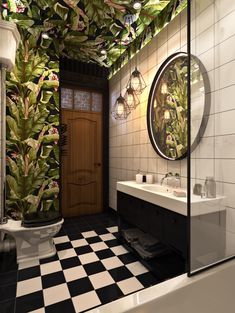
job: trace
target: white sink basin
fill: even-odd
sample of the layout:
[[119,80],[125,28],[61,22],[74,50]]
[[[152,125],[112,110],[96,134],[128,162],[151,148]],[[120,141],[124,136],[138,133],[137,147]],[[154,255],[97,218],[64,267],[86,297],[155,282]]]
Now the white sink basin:
[[[172,188],[168,186],[164,186],[157,184],[148,184],[144,183],[142,184],[138,184],[134,181],[123,181],[121,182],[117,182],[117,191],[123,192],[132,196],[154,204],[175,212],[183,215],[187,216],[187,197],[177,197],[172,193]],[[198,216],[203,214],[207,214],[220,211],[224,209],[224,205],[222,203],[225,197],[219,196],[213,199],[203,199],[199,196],[191,195],[191,216]]]
[[153,192],[160,193],[158,192],[163,193],[168,193],[172,191],[171,188],[165,186],[159,185],[141,185],[141,188],[148,191]]

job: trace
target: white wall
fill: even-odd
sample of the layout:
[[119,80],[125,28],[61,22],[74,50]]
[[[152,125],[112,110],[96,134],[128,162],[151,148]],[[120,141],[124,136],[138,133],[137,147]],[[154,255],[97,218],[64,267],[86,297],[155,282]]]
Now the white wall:
[[[116,182],[123,180],[131,180],[135,179],[135,175],[139,169],[144,173],[153,173],[157,183],[169,171],[180,173],[182,186],[186,188],[186,160],[171,162],[160,158],[152,147],[148,136],[146,120],[146,114],[148,97],[150,88],[158,69],[164,60],[174,52],[183,51],[187,50],[187,43],[186,10],[180,14],[166,27],[147,45],[138,54],[132,61],[132,71],[137,61],[138,68],[141,72],[147,85],[147,87],[140,98],[141,103],[128,117],[126,121],[117,121],[110,116],[110,137],[109,141],[110,147],[110,175],[109,198],[109,204],[111,208],[116,209]],[[130,75],[130,63],[122,68],[110,81],[110,109],[120,94],[120,78],[122,77],[121,85],[123,95]]]
[[235,96],[235,0],[193,0],[192,16],[194,19],[192,23],[192,52],[202,61],[208,72],[211,86],[211,94],[212,102],[208,125],[204,137],[194,153],[192,155],[192,185],[196,182],[204,184],[205,176],[213,176],[216,180],[218,193],[225,196],[225,200],[221,206],[221,210],[226,209],[226,225],[223,225],[222,218],[220,222],[220,231],[226,230],[227,243],[226,256],[235,255]]

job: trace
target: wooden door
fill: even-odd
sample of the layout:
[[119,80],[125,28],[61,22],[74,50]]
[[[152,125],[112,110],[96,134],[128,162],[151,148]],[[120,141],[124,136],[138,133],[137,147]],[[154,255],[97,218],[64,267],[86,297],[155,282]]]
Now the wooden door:
[[102,212],[102,147],[102,95],[96,92],[71,88],[62,88],[61,96],[62,110],[62,124],[66,126],[66,144],[63,149],[62,158],[62,212],[64,217],[77,216]]

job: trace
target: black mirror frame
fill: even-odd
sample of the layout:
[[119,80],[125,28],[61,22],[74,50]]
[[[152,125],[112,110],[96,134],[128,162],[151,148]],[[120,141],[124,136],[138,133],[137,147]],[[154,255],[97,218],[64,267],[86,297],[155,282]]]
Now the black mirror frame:
[[[162,76],[165,70],[172,61],[180,57],[188,57],[188,54],[185,52],[177,52],[168,57],[162,64],[158,70],[154,78],[150,91],[148,99],[147,110],[147,124],[148,134],[152,145],[154,149],[160,157],[169,161],[176,161],[181,160],[187,157],[188,152],[184,153],[181,157],[174,159],[166,156],[158,147],[156,143],[152,132],[151,117],[151,112],[154,100],[155,91],[158,85],[158,83]],[[195,55],[191,57],[196,60],[203,78],[205,90],[205,98],[203,115],[199,130],[196,136],[194,141],[191,146],[191,153],[193,152],[199,143],[206,129],[209,117],[211,105],[211,94],[210,83],[206,68],[202,63]],[[187,131],[191,131],[190,129]]]

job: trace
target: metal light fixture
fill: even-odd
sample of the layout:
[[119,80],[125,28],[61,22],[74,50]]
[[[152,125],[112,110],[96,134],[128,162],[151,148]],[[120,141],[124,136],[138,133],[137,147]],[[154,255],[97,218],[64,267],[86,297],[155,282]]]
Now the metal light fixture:
[[[130,109],[131,110],[136,109],[136,108],[140,103],[140,101],[136,93],[133,88],[129,85],[127,85],[127,89],[125,94],[124,97]],[[131,73],[131,67],[132,67],[130,55],[130,50],[128,56],[128,57],[130,64],[130,75]]]
[[137,95],[140,95],[146,87],[146,84],[142,75],[138,69],[137,70],[137,66],[134,71],[132,73],[129,80],[128,85],[128,86],[132,88]]
[[[127,118],[131,111],[125,99],[122,95],[121,92],[122,90],[121,85],[122,77],[121,64],[120,66],[120,96],[118,97],[111,110],[111,115],[117,120],[123,120]],[[120,57],[121,55],[121,43],[120,45]]]
[[135,0],[133,3],[133,8],[136,10],[140,10],[142,6],[142,5],[141,1],[137,0]]
[[127,89],[125,94],[124,97],[130,110],[136,109],[136,108],[140,103],[140,101],[137,95],[133,89],[129,86]]
[[111,113],[112,116],[117,120],[123,120],[127,118],[130,113],[130,109],[124,97],[123,97],[120,92],[120,95],[117,99],[115,103],[112,108]]

